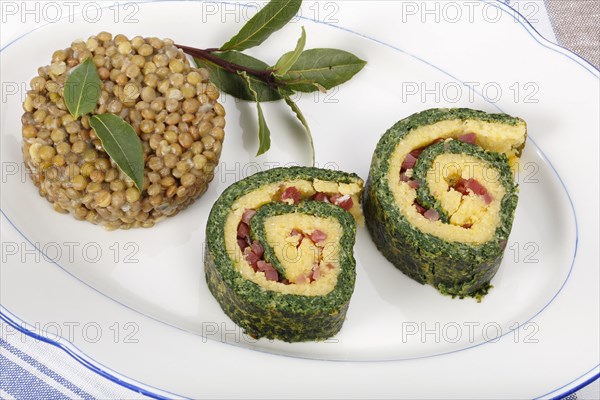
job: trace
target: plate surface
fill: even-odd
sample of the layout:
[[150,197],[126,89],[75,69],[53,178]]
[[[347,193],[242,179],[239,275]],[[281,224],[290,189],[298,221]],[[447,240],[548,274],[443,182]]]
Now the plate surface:
[[[251,53],[274,64],[278,53],[294,44],[301,25],[306,27],[309,47],[341,47],[368,61],[367,67],[349,83],[324,94],[299,96],[299,102],[314,132],[318,166],[353,171],[366,178],[372,152],[381,134],[398,119],[430,107],[467,107],[518,115],[528,122],[529,138],[519,176],[520,202],[503,264],[493,281],[494,288],[482,303],[448,298],[405,277],[379,254],[365,229],[359,229],[355,251],[358,279],[346,322],[340,334],[326,342],[289,344],[248,338],[220,309],[205,285],[202,262],[205,223],[210,207],[226,186],[255,172],[276,166],[308,164],[308,144],[283,103],[264,106],[273,136],[273,148],[264,156],[255,159],[255,113],[252,107],[225,95],[222,100],[228,114],[224,151],[214,179],[207,193],[186,211],[147,230],[107,232],[98,227],[53,212],[25,175],[20,154],[20,96],[2,103],[1,139],[2,179],[2,305],[6,314],[71,342],[98,363],[138,381],[184,396],[287,395],[286,382],[275,382],[266,389],[257,377],[287,369],[311,384],[293,388],[299,397],[315,392],[339,396],[370,394],[413,397],[485,395],[532,397],[563,391],[598,373],[598,251],[593,248],[598,239],[598,72],[571,54],[542,41],[515,12],[498,3],[480,3],[467,18],[451,18],[442,6],[437,24],[422,24],[427,10],[415,2],[380,2],[365,12],[366,3],[305,3],[302,15]],[[252,13],[251,7],[226,3],[155,2],[138,5],[130,22],[106,11],[95,24],[85,15],[46,26],[29,34],[2,50],[2,82],[28,82],[38,66],[47,64],[52,51],[103,30],[133,35],[168,37],[194,47],[212,47],[227,40]],[[348,378],[342,390],[326,376],[343,368]],[[357,385],[366,371],[372,379],[372,391]],[[433,370],[439,371],[439,384],[423,389]],[[68,321],[78,321],[82,329],[66,336]],[[97,341],[91,339],[90,326],[102,333]],[[239,387],[222,387],[232,379],[241,381]],[[468,9],[467,4],[455,3],[461,13]],[[261,372],[250,366],[261,363]]]

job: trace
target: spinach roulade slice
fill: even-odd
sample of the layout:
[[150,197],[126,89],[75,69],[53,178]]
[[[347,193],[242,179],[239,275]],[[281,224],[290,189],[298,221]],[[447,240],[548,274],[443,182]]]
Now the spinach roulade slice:
[[503,114],[493,114],[467,109],[431,109],[401,120],[386,132],[379,142],[374,154],[364,195],[364,207],[367,226],[375,243],[384,256],[406,275],[419,282],[432,285],[442,293],[460,297],[471,296],[481,299],[490,287],[490,281],[499,268],[511,229],[518,198],[513,172],[518,166],[518,160],[526,140],[526,125],[523,120]]
[[256,338],[265,337],[289,342],[323,340],[334,335],[341,329],[355,285],[355,262],[353,254],[357,222],[363,219],[360,203],[363,182],[357,175],[314,168],[295,167],[268,170],[242,180],[227,188],[214,205],[208,218],[205,269],[208,287],[226,314],[248,334]]

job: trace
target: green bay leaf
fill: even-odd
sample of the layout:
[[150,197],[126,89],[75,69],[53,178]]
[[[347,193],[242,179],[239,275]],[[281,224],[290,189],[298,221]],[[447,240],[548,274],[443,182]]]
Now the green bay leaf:
[[270,149],[271,144],[270,135],[270,131],[266,123],[266,120],[264,116],[260,102],[256,102],[258,114],[258,127],[259,143],[259,147],[256,156],[260,156]]
[[270,139],[270,131],[267,125],[260,102],[257,97],[257,93],[252,86],[252,82],[249,77],[244,71],[238,74],[246,83],[249,91],[254,96],[257,108],[258,116],[258,128],[259,144],[259,148],[256,155],[257,157],[263,154],[270,149],[271,142]]
[[277,81],[285,83],[288,89],[304,92],[312,92],[317,91],[321,87],[326,89],[330,89],[343,83],[349,80],[365,66],[366,62],[352,54],[343,50],[323,48],[304,50],[300,55],[297,60],[287,73],[279,77]]
[[304,49],[306,42],[306,34],[303,26],[302,28],[301,37],[298,39],[297,44],[294,50],[290,52],[286,53],[279,59],[274,67],[275,73],[278,75],[282,75],[286,74],[289,70],[296,62]]
[[71,72],[64,86],[64,98],[65,104],[71,115],[76,119],[81,116],[91,112],[96,108],[101,91],[101,81],[92,58],[89,57]]
[[144,156],[141,142],[135,131],[131,125],[117,115],[107,113],[90,117],[90,124],[101,141],[103,148],[110,157],[127,176],[131,178],[138,189],[141,192],[143,188],[144,176]]
[[280,29],[287,24],[298,11],[303,0],[272,0],[249,20],[241,29],[237,34],[221,47],[221,50],[244,50],[259,45],[263,42],[274,32]]
[[314,144],[311,131],[305,118],[302,112],[298,106],[287,94],[284,98],[286,103],[292,110],[298,119],[300,121],[304,128],[310,143],[312,155],[312,163],[314,167],[315,161],[315,151]]
[[[242,100],[251,101],[255,101],[255,97],[250,90],[244,78],[238,74],[228,71],[222,67],[211,62],[200,58],[195,58],[196,66],[205,68],[209,70],[211,81],[222,91]],[[231,63],[256,70],[266,70],[270,67],[260,60],[240,52],[234,51],[213,53],[213,55]],[[278,91],[264,82],[251,75],[247,75],[257,96],[259,102],[280,100],[282,97]]]

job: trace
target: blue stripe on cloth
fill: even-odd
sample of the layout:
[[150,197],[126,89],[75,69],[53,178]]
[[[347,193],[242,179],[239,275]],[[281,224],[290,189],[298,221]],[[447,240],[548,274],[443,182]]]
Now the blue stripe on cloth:
[[89,400],[93,400],[94,397],[46,366],[27,354],[23,352],[1,338],[0,339],[0,346],[10,351],[10,352],[29,364],[45,375],[51,378],[55,381],[84,399]]
[[0,375],[0,387],[9,394],[18,399],[69,399],[65,395],[20,366],[16,364],[1,354],[0,355],[0,369],[3,371]]

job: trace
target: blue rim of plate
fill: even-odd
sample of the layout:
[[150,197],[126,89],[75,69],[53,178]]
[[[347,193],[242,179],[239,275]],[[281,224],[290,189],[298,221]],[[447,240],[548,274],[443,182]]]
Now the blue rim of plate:
[[[184,398],[183,396],[156,388],[127,377],[118,373],[87,356],[74,345],[61,337],[60,341],[51,339],[25,328],[26,322],[21,320],[0,304],[0,319],[19,331],[37,340],[41,340],[62,350],[87,369],[105,378],[114,383],[136,392],[158,399],[169,399],[158,392]],[[478,0],[482,2],[498,8],[507,13],[513,13],[513,17],[538,44],[545,48],[565,56],[579,65],[598,79],[600,70],[587,60],[571,51],[544,38],[527,19],[520,12],[509,5],[510,0]],[[431,67],[456,81],[490,104],[483,95],[449,72],[411,53],[370,36],[326,22],[301,16],[300,18],[350,33],[409,56]],[[572,262],[567,276],[559,289],[546,305],[530,318],[518,327],[510,330],[494,340],[504,337],[532,320],[545,310],[556,298],[563,288],[571,275],[575,262],[578,246],[578,230],[577,217],[573,202],[564,182],[550,161],[533,139],[529,136],[529,140],[534,144],[557,177],[567,196],[573,213],[576,231],[575,247]],[[177,329],[182,329],[157,319],[134,309],[104,294],[70,273],[54,261],[53,263],[74,278],[105,297],[139,314]],[[553,396],[552,399],[561,399],[577,391],[600,378],[600,370],[584,381],[558,395]],[[463,351],[484,345],[488,341],[484,341],[473,345],[460,349],[432,355],[398,360],[388,360],[382,362],[393,362],[436,357]],[[534,398],[541,398],[552,394],[566,388],[600,367],[598,364],[574,379],[560,387]],[[147,0],[140,4],[165,3],[176,1],[185,2],[216,2],[226,4],[235,4],[227,1],[215,0]],[[51,24],[49,22],[21,35],[0,49],[0,53],[21,39]],[[15,230],[29,242],[43,255],[41,251],[16,227],[4,212],[0,209],[1,213]],[[500,113],[504,111],[494,103],[491,103]],[[242,3],[242,7],[253,7]]]
[[0,305],[0,321],[3,321],[16,330],[34,339],[51,345],[58,348],[66,353],[76,361],[87,369],[103,377],[112,382],[135,392],[157,399],[169,399],[174,396],[178,397],[182,396],[136,381],[117,372],[89,357],[72,343],[61,337],[56,340],[51,339],[42,334],[37,333],[30,329],[26,322],[22,321],[7,309]]

